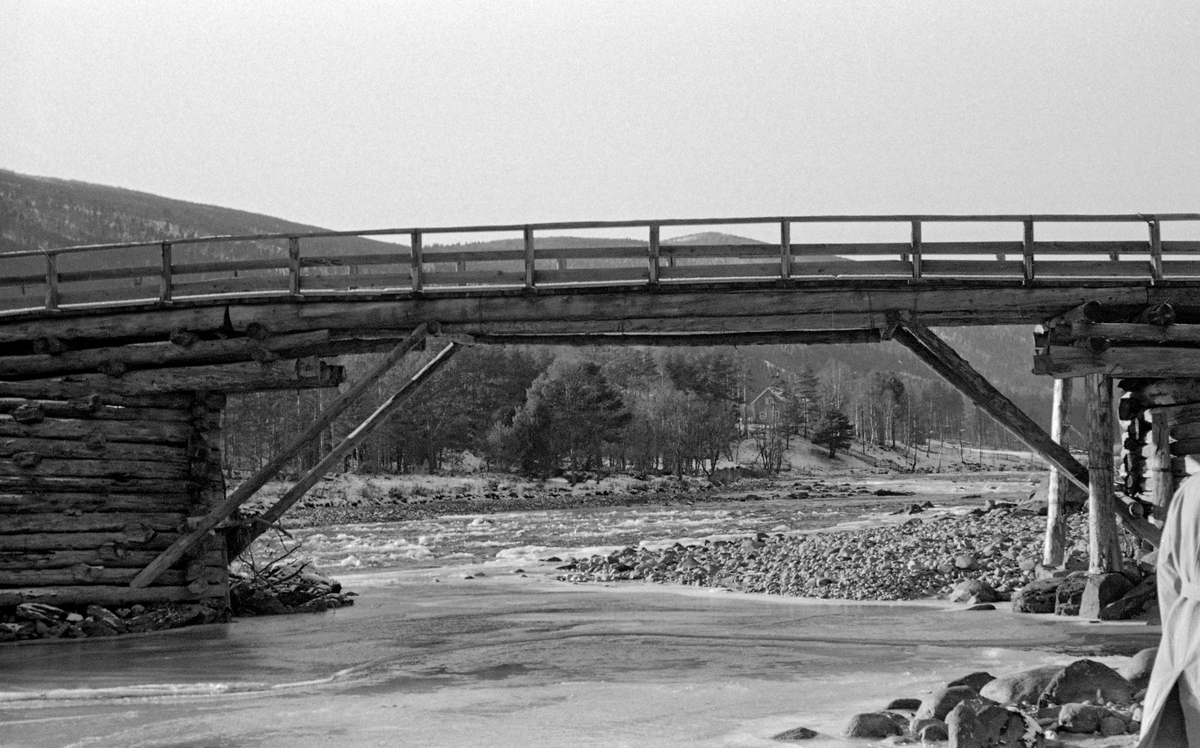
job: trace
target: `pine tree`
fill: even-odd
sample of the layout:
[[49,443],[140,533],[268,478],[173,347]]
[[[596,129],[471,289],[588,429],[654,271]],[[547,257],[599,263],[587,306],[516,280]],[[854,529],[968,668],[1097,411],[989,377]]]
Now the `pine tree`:
[[824,413],[814,432],[812,440],[817,445],[826,447],[829,451],[829,458],[835,457],[838,450],[845,450],[850,447],[854,430],[847,416],[839,410],[831,408]]

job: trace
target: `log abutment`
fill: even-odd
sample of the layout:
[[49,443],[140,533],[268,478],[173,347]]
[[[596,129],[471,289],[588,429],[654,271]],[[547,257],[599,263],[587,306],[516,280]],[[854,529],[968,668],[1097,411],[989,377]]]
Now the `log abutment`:
[[118,610],[177,603],[176,619],[188,605],[192,619],[214,620],[228,609],[228,560],[224,535],[211,533],[150,586],[141,589],[129,586],[135,575],[224,497],[221,426],[225,395],[193,391],[107,398],[99,393],[72,399],[51,394],[34,398],[7,397],[0,384],[0,593],[0,620],[9,619],[1,633],[14,634],[23,622],[53,626],[41,605],[85,615],[89,605]]

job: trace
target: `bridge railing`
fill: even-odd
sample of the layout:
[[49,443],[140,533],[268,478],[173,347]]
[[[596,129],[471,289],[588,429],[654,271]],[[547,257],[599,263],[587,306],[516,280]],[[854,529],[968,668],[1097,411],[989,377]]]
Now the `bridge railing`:
[[[229,297],[284,296],[296,297],[372,293],[429,293],[606,285],[666,285],[721,282],[770,282],[833,279],[879,279],[919,283],[939,279],[991,279],[1033,284],[1046,280],[1117,281],[1151,284],[1171,280],[1200,280],[1200,214],[1127,215],[811,216],[555,223],[192,237],[0,253],[0,309],[9,312]],[[885,241],[814,241],[818,227],[891,236]],[[1038,238],[1046,226],[1091,226],[1093,239]],[[633,232],[641,237],[581,239],[561,235],[568,232]],[[948,228],[980,238],[931,240],[931,230]],[[772,237],[756,240],[711,231],[729,226]],[[493,237],[491,241],[447,244],[445,238]],[[700,227],[710,233],[669,236]],[[1142,238],[1129,238],[1140,223]],[[1163,224],[1173,224],[1164,238]]]

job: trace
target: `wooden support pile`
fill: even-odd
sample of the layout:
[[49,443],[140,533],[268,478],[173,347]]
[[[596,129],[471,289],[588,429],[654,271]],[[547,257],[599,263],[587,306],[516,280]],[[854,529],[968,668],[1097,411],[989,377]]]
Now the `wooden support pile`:
[[94,604],[120,606],[145,603],[209,600],[223,606],[227,596],[227,562],[223,537],[213,534],[148,588],[135,590],[127,586],[139,570],[189,529],[191,520],[225,495],[221,467],[221,417],[225,396],[183,393],[127,397],[93,395],[77,399],[0,397],[0,549],[0,607],[32,602],[61,606]]
[[[1035,333],[1034,373],[1050,375],[1065,383],[1078,376],[1087,377],[1091,431],[1089,435],[1089,470],[1091,474],[1092,564],[1094,569],[1112,565],[1111,527],[1094,515],[1107,512],[1107,490],[1097,482],[1110,483],[1112,434],[1109,397],[1104,397],[1116,377],[1125,393],[1117,410],[1124,425],[1120,478],[1123,495],[1113,503],[1119,515],[1122,509],[1140,523],[1161,525],[1174,490],[1189,471],[1188,455],[1200,454],[1200,369],[1200,308],[1163,301],[1140,307],[1125,305],[1106,306],[1091,300],[1043,323]],[[1047,557],[1051,548],[1048,530]]]

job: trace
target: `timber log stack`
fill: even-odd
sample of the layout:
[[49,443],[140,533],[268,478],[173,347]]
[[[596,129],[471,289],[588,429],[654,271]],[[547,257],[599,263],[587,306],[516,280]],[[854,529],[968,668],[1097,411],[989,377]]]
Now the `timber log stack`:
[[190,392],[130,397],[94,394],[76,398],[0,398],[0,548],[0,607],[34,602],[59,607],[97,605],[114,607],[183,601],[209,603],[223,611],[228,597],[228,562],[223,534],[213,533],[144,589],[128,586],[135,575],[181,536],[225,494],[221,462],[221,417],[225,396]]
[[1096,377],[1114,381],[1124,393],[1116,412],[1122,422],[1120,483],[1132,513],[1162,522],[1173,493],[1194,468],[1186,457],[1200,453],[1200,371],[1200,309],[1186,303],[1186,294],[1178,305],[1166,301],[1143,307],[1107,306],[1091,301],[1044,322],[1035,332],[1034,372],[1068,382],[1074,377]]

